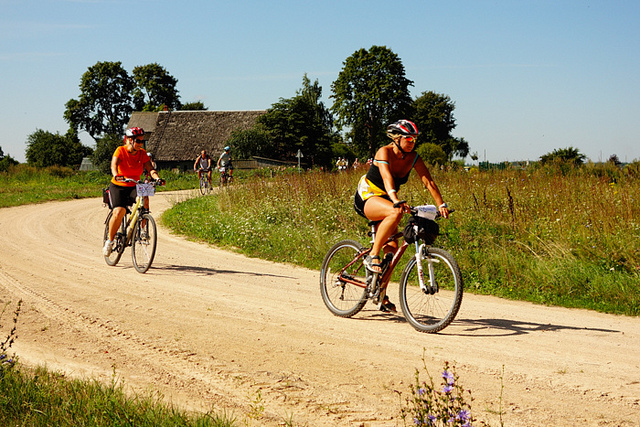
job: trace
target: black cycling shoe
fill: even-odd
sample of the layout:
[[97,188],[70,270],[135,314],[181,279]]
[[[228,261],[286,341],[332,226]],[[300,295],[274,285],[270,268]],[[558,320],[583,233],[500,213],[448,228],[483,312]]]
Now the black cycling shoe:
[[397,313],[396,306],[391,302],[389,300],[388,296],[385,296],[383,300],[380,304],[380,311],[387,313]]

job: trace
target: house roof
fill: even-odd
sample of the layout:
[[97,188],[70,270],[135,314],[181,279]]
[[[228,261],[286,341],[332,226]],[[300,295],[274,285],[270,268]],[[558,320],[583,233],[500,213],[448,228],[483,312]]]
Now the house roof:
[[156,161],[194,161],[198,154],[204,149],[214,157],[222,152],[225,142],[235,130],[248,130],[254,126],[258,117],[264,114],[264,109],[255,111],[173,111],[152,113],[140,112],[133,113],[129,122],[128,126],[138,126],[151,133],[146,145],[147,151],[152,152]]
[[136,127],[140,127],[147,133],[152,133],[155,131],[158,114],[157,112],[133,112],[128,125],[128,128],[136,126]]

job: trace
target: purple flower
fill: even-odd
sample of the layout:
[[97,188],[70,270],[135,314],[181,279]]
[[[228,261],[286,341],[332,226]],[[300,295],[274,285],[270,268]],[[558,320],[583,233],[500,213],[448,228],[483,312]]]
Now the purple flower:
[[419,388],[417,392],[419,396],[421,396],[425,394],[426,390],[423,388]]
[[467,421],[469,418],[470,413],[466,410],[462,410],[457,414],[456,419],[458,420]]
[[448,393],[452,391],[453,389],[454,388],[450,385],[446,385],[445,387],[444,385],[443,391],[444,393]]
[[450,385],[453,385],[454,383],[454,378],[453,374],[445,370],[442,374],[442,377],[448,381],[446,382]]

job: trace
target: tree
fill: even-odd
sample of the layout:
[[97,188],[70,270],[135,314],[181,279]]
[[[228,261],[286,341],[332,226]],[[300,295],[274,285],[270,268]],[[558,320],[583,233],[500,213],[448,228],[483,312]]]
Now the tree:
[[26,154],[27,163],[36,167],[61,166],[75,167],[81,164],[82,158],[91,154],[92,149],[81,144],[76,134],[71,129],[66,135],[54,134],[50,132],[38,129],[35,132],[28,136]]
[[3,151],[1,147],[0,148],[0,172],[4,172],[8,171],[9,167],[19,164],[19,162],[14,159],[10,156],[5,156]]
[[292,99],[282,99],[276,103],[263,115],[258,118],[258,123],[264,126],[270,136],[272,143],[270,153],[280,158],[293,160],[299,150],[316,164],[327,165],[331,163],[332,154],[331,145],[339,138],[333,127],[333,118],[330,112],[320,100],[322,95],[322,89],[319,85],[317,79],[312,85],[306,73],[303,78],[303,86]]
[[113,135],[105,135],[105,136],[97,139],[96,143],[96,147],[91,156],[91,162],[101,172],[111,175],[111,171],[110,167],[113,154],[118,146],[122,145],[123,141],[120,137]]
[[122,67],[120,62],[98,62],[82,75],[80,86],[81,94],[78,100],[72,99],[67,102],[64,118],[76,131],[84,130],[95,140],[104,134],[121,135],[133,110],[132,97],[131,93],[135,87],[135,82]]
[[462,138],[456,138],[451,135],[456,126],[455,119],[453,115],[455,105],[448,96],[430,91],[424,92],[413,103],[413,112],[412,117],[420,132],[420,136],[418,140],[418,144],[429,143],[440,145],[450,161],[454,154],[464,158],[469,154],[469,147],[467,142]]
[[571,164],[577,166],[582,165],[586,159],[586,157],[584,154],[580,153],[578,149],[573,147],[569,147],[564,149],[557,149],[550,153],[541,156],[540,160],[542,164],[551,163],[553,162],[558,163]]
[[619,167],[623,164],[622,163],[619,158],[616,154],[614,154],[609,157],[608,162],[609,163],[613,164],[614,166]]
[[339,130],[351,126],[351,131],[348,135],[355,147],[355,151],[362,157],[373,157],[380,141],[386,140],[384,134],[388,124],[401,118],[407,117],[410,111],[411,101],[409,87],[414,83],[405,77],[405,69],[399,57],[389,49],[383,46],[372,46],[369,50],[360,49],[346,59],[336,81],[332,85],[332,96],[334,103],[330,110],[337,116],[336,123]]
[[144,66],[138,66],[133,69],[133,78],[136,84],[136,87],[133,92],[134,106],[136,110],[154,111],[160,109],[164,106],[172,110],[179,110],[181,106],[177,89],[176,88],[177,80],[167,72],[165,68],[156,63],[152,63]]
[[207,110],[207,109],[201,101],[195,101],[197,102],[192,102],[184,104],[180,107],[180,110],[199,110],[197,111],[203,110]]
[[239,159],[248,159],[253,156],[266,157],[272,157],[273,153],[272,149],[273,143],[268,131],[261,125],[257,125],[249,130],[240,130],[234,131],[230,137],[226,142],[226,145],[233,147],[234,156]]
[[428,142],[420,145],[416,150],[420,156],[427,164],[436,165],[441,165],[445,164],[450,160],[448,156],[440,145]]

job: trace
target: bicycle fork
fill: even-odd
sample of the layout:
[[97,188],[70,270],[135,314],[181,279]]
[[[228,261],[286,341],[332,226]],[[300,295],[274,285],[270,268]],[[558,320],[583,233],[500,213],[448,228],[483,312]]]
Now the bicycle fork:
[[422,262],[425,258],[423,253],[426,253],[426,244],[423,243],[419,245],[417,241],[415,242],[416,248],[416,253],[415,257],[419,283],[420,289],[426,294],[434,295],[438,291],[438,287],[436,281],[433,265],[434,260],[431,258],[428,259],[427,264],[429,280],[428,285],[425,281],[424,274],[424,270]]

